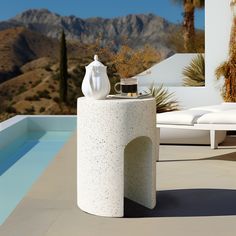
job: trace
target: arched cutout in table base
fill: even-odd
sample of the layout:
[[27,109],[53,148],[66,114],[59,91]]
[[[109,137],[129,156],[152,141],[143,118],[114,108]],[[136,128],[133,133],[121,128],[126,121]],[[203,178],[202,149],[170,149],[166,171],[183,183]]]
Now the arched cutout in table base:
[[124,193],[125,197],[130,199],[149,208],[153,208],[154,204],[152,200],[153,177],[152,176],[153,172],[152,168],[153,168],[152,160],[153,150],[152,151],[153,146],[152,141],[149,137],[141,136],[129,142],[124,151]]

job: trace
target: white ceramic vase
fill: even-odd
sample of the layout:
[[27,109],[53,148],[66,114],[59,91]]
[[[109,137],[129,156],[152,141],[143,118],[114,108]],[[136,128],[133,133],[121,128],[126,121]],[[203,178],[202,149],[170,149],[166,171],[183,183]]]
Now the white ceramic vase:
[[99,100],[100,99],[105,99],[110,92],[110,83],[109,79],[107,75],[107,67],[102,64],[102,63],[98,61],[98,57],[96,54],[94,57],[94,61],[87,66],[86,67],[86,71],[85,76],[83,80],[82,87],[82,91],[85,97],[87,97]]

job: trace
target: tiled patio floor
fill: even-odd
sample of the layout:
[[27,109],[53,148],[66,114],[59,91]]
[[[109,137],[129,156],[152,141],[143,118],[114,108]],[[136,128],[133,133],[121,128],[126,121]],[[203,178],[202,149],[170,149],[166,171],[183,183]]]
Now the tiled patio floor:
[[236,145],[236,140],[231,138],[218,150],[212,150],[206,146],[161,146],[160,153],[160,160],[157,164],[157,188],[158,192],[157,199],[158,203],[156,208],[151,211],[126,200],[126,218],[107,218],[90,215],[83,212],[76,206],[76,136],[74,135],[37,182],[11,215],[0,228],[0,236],[91,236],[95,235],[102,236],[130,235],[167,236],[172,235],[203,236],[223,236],[236,235],[236,146],[234,150],[230,145]]

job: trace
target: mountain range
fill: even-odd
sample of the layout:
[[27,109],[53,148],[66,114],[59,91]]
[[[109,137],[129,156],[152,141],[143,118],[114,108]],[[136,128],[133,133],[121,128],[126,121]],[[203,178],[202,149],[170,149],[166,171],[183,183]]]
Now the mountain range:
[[165,56],[175,53],[175,50],[171,42],[172,35],[174,35],[181,31],[182,26],[179,24],[173,24],[162,18],[153,14],[144,14],[130,15],[108,19],[99,17],[84,19],[73,16],[61,16],[46,9],[30,9],[6,21],[0,22],[0,30],[2,30],[17,27],[24,27],[28,29],[52,38],[60,38],[62,28],[64,29],[68,39],[74,40],[78,40],[83,43],[93,43],[96,39],[100,38],[103,45],[110,43],[112,43],[116,49],[122,44],[124,40],[133,48],[139,48],[143,46],[147,43],[160,51]]

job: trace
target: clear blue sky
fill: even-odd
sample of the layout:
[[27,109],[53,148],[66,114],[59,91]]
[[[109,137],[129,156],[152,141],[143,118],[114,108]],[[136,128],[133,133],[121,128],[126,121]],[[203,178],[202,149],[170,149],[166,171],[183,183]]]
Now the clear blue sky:
[[[172,22],[179,23],[182,21],[182,7],[171,3],[171,0],[0,0],[0,20],[5,20],[10,18],[21,12],[31,8],[45,8],[51,11],[65,16],[74,15],[83,18],[94,17],[96,16],[108,18],[119,16],[123,16],[128,14],[143,13],[153,13],[157,15],[161,16],[168,20]],[[204,10],[196,10],[195,23],[197,28],[204,28]]]

